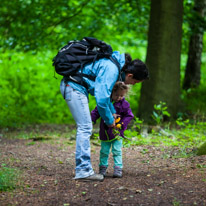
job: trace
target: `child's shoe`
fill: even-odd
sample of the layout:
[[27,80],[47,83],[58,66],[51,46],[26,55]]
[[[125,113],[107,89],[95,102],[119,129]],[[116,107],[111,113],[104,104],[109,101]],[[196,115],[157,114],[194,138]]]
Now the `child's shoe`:
[[104,177],[106,174],[107,166],[101,165],[99,168],[99,174],[102,174]]
[[121,168],[117,166],[115,166],[114,169],[113,177],[116,178],[121,178],[122,176],[122,168]]

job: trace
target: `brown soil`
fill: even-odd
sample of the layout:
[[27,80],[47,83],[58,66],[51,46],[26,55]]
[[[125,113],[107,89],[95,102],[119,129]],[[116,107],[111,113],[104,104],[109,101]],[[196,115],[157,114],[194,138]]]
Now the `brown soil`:
[[[148,146],[135,146],[128,148],[123,148],[123,159],[124,165],[123,178],[112,178],[113,169],[112,168],[112,156],[110,159],[110,165],[108,171],[108,175],[103,182],[80,182],[73,180],[75,164],[74,158],[75,152],[75,142],[73,139],[74,134],[70,139],[65,135],[67,131],[62,132],[63,135],[59,135],[63,129],[53,126],[50,128],[38,128],[39,135],[37,140],[32,138],[28,140],[13,138],[17,135],[23,137],[23,134],[16,131],[10,132],[2,131],[0,135],[0,162],[5,163],[8,167],[12,167],[20,169],[22,173],[22,180],[19,185],[15,190],[7,192],[0,192],[0,206],[12,205],[29,206],[44,206],[93,205],[105,205],[113,206],[118,205],[163,206],[167,206],[171,205],[176,206],[184,205],[189,206],[195,205],[202,206],[206,206],[206,156],[194,156],[187,158],[173,158],[179,152],[178,148],[172,148]],[[93,169],[97,172],[98,168],[99,147],[96,141],[92,140],[91,149]],[[58,131],[56,135],[48,135],[48,130],[56,130]],[[26,131],[27,133],[32,131]]]

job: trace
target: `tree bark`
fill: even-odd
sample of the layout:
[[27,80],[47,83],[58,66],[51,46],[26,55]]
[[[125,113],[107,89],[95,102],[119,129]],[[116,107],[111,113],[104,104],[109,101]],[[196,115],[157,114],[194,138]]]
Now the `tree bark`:
[[160,101],[166,102],[168,107],[168,111],[173,118],[176,114],[180,103],[180,66],[181,44],[182,29],[183,7],[183,0],[152,0],[151,5],[149,28],[147,54],[146,59],[146,63],[149,69],[150,75],[150,80],[143,82],[141,90],[139,109],[138,114],[145,122],[149,122],[151,119],[151,115],[154,109],[154,104],[159,104]]
[[204,30],[201,25],[202,23],[201,19],[206,15],[206,0],[195,0],[194,11],[194,18],[191,24],[191,28],[192,32],[190,39],[189,47],[188,56],[186,67],[184,80],[183,85],[183,89],[187,90],[187,89],[191,88],[195,88],[199,86],[200,85],[201,75],[201,59],[203,43],[203,36]]

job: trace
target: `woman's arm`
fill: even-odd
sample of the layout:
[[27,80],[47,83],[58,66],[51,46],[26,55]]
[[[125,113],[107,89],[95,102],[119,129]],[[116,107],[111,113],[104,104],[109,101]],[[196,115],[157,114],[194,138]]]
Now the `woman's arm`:
[[113,113],[114,111],[112,103],[110,99],[111,93],[114,85],[118,78],[118,73],[119,75],[118,69],[115,64],[113,64],[110,60],[106,61],[104,60],[100,66],[98,74],[95,81],[95,95],[98,111],[100,115],[103,119],[107,125],[112,125],[114,124],[114,120]]

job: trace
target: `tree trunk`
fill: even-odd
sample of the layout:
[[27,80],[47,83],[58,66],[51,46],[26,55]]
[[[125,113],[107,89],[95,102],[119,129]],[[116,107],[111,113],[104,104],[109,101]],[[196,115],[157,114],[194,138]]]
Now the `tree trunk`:
[[150,80],[143,82],[141,90],[140,104],[138,114],[145,122],[149,122],[151,119],[151,115],[154,109],[154,104],[157,104],[161,101],[166,102],[168,107],[168,111],[173,118],[176,114],[180,103],[180,66],[181,44],[182,28],[183,6],[183,0],[152,0],[151,5],[149,28],[148,41],[147,55],[146,59],[146,63],[149,69],[150,75]]
[[192,32],[190,39],[189,47],[188,56],[186,67],[184,80],[183,85],[183,89],[188,90],[186,89],[198,87],[200,85],[201,73],[201,58],[203,43],[203,35],[204,31],[201,25],[202,23],[201,19],[205,16],[206,10],[206,0],[195,0],[194,11],[194,18],[191,24],[191,28]]

